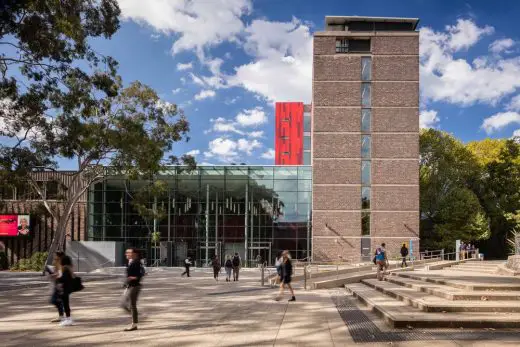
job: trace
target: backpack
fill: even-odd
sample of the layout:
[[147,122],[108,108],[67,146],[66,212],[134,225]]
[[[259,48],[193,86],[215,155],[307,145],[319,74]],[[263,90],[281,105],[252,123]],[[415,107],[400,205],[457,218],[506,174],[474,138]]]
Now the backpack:
[[225,264],[226,269],[227,268],[229,268],[233,267],[232,261],[229,259],[228,259]]
[[376,251],[376,255],[375,257],[377,261],[384,261],[385,259],[385,252],[380,248],[379,247]]
[[240,260],[239,256],[234,256],[232,263],[234,267],[236,267],[240,266]]

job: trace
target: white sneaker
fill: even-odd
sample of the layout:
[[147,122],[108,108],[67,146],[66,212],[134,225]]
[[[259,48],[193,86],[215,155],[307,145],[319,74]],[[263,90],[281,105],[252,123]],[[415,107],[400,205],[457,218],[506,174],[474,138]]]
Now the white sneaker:
[[61,321],[60,326],[72,326],[73,324],[73,322],[71,318],[66,318]]

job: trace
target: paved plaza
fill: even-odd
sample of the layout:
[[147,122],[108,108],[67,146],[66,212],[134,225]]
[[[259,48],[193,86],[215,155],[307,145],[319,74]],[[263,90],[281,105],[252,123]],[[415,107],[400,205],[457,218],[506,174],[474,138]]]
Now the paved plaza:
[[273,300],[277,289],[260,286],[260,275],[258,270],[243,270],[240,282],[215,282],[208,270],[195,270],[191,278],[180,278],[180,269],[156,270],[145,278],[143,291],[139,303],[141,321],[138,332],[122,332],[131,320],[118,306],[122,290],[121,279],[87,282],[83,291],[72,295],[71,304],[75,325],[70,327],[60,327],[49,321],[56,317],[56,312],[48,303],[49,287],[31,288],[0,292],[0,340],[2,346],[127,346],[132,343],[147,346],[384,346],[516,346],[520,344],[520,331],[511,330],[505,331],[481,330],[473,332],[460,330],[406,330],[391,329],[378,318],[347,295],[344,289],[305,291],[297,283],[296,302],[287,302],[288,296],[280,303]]

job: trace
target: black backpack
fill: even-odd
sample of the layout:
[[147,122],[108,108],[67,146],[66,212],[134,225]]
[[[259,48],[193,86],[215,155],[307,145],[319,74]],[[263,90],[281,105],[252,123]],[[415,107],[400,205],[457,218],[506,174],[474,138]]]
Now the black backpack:
[[240,266],[240,260],[239,256],[234,256],[233,261],[233,263],[232,261],[234,267],[236,267]]
[[232,261],[229,259],[228,259],[225,264],[226,269],[227,268],[231,268],[233,265],[232,266]]

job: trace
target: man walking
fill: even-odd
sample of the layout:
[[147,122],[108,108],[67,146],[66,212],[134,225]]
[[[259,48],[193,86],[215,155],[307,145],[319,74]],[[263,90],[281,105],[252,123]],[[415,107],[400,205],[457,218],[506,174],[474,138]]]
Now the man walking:
[[402,267],[407,267],[407,264],[406,259],[409,253],[408,249],[406,245],[406,243],[403,243],[402,247],[400,251],[402,258],[401,268]]
[[236,253],[235,254],[232,261],[233,269],[233,281],[238,281],[239,279],[239,273],[241,264],[241,260],[239,255],[240,254]]
[[181,277],[185,275],[186,273],[187,277],[190,277],[190,271],[191,261],[190,257],[186,257],[185,261],[184,262],[185,270],[181,275]]
[[133,331],[137,330],[138,319],[137,302],[139,294],[141,290],[141,278],[145,275],[144,269],[141,263],[137,249],[133,248],[128,248],[125,253],[128,261],[126,285],[123,308],[129,312],[131,312],[132,318],[132,325],[124,331]]

